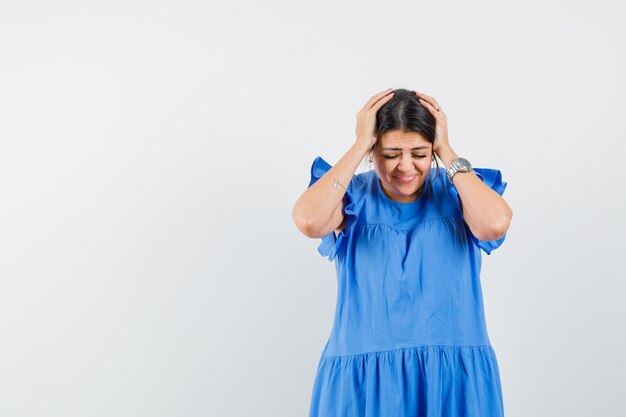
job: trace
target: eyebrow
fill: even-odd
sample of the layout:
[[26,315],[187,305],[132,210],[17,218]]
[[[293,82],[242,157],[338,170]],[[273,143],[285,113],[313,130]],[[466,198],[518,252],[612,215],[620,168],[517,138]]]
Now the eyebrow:
[[[430,146],[423,145],[421,146],[415,147],[410,150],[428,149],[429,147]],[[396,147],[385,147],[381,149],[384,150],[402,150],[402,148]]]

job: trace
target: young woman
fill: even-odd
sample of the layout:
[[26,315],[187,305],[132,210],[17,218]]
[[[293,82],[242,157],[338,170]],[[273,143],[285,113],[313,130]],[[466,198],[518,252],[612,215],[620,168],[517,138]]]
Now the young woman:
[[[335,262],[338,286],[334,323],[319,362],[311,396],[310,417],[440,417],[444,416],[503,417],[504,411],[498,363],[487,333],[480,281],[481,249],[488,254],[503,243],[512,217],[512,210],[501,196],[507,185],[498,169],[475,168],[452,150],[447,133],[447,117],[434,97],[404,89],[389,89],[372,96],[357,114],[356,141],[333,167],[319,156],[313,161],[309,186],[295,204],[292,215],[297,228],[307,237],[322,239],[317,251]],[[374,169],[354,175],[364,155]],[[435,155],[446,166],[440,167]]]

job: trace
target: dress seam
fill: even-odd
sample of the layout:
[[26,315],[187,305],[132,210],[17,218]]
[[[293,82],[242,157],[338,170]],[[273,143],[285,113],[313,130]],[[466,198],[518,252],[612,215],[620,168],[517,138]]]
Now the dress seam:
[[406,350],[413,350],[422,348],[439,347],[461,348],[466,347],[483,347],[492,348],[492,345],[488,344],[478,345],[444,345],[438,344],[436,345],[423,345],[407,347],[393,349],[389,349],[377,351],[371,351],[345,355],[336,355],[322,356],[322,358],[341,358],[355,356],[361,356],[365,355]]
[[[412,231],[416,228],[413,227],[408,229],[401,229],[394,227],[389,224],[385,223],[359,223],[357,219],[357,221],[354,225],[354,227],[367,226],[385,226],[393,229],[399,231]],[[464,220],[458,216],[439,216],[441,217],[436,217],[424,219],[420,220],[419,224],[426,222],[435,220],[448,219],[459,219]]]

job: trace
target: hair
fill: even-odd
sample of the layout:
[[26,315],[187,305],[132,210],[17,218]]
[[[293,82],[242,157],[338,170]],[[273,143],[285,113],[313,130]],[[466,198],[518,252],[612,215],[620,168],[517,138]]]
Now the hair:
[[[370,149],[368,153],[372,151],[379,142],[383,134],[392,130],[401,130],[405,132],[417,132],[423,135],[429,143],[433,144],[435,139],[436,125],[436,121],[434,117],[426,107],[419,102],[419,98],[414,91],[405,89],[394,89],[394,96],[377,111],[376,118],[376,142]],[[436,175],[440,174],[437,158],[434,158],[436,165]]]

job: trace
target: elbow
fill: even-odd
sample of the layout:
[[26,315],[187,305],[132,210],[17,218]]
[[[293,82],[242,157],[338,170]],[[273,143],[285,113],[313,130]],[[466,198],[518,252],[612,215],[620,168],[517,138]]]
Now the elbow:
[[304,235],[309,238],[316,238],[323,237],[325,234],[320,233],[318,228],[315,227],[309,223],[303,220],[295,220],[296,226],[300,232]]
[[489,234],[490,238],[489,240],[498,240],[504,236],[509,229],[512,217],[512,212],[510,207],[504,217],[493,225],[492,229]]
[[491,241],[500,239],[507,231],[499,227],[494,226],[488,230],[479,232],[474,232],[474,236],[478,239],[482,241]]
[[497,240],[501,239],[505,234],[507,230],[508,229],[500,228],[495,228],[489,235],[488,239],[485,239],[489,241]]
[[498,229],[501,238],[506,232],[507,232],[510,226],[513,214],[512,210],[507,204],[507,209],[505,215],[500,223],[500,227]]
[[318,234],[308,219],[304,216],[297,210],[297,206],[296,205],[292,211],[292,218],[294,223],[296,227],[301,233],[307,237],[312,238],[316,238]]
[[506,233],[509,229],[512,217],[512,210],[508,209],[506,215],[497,221],[494,221],[487,230],[475,234],[476,238],[483,241],[492,241],[501,239]]
[[308,228],[306,220],[303,217],[298,209],[298,205],[296,204],[292,210],[292,219],[297,229],[306,236],[308,237]]

